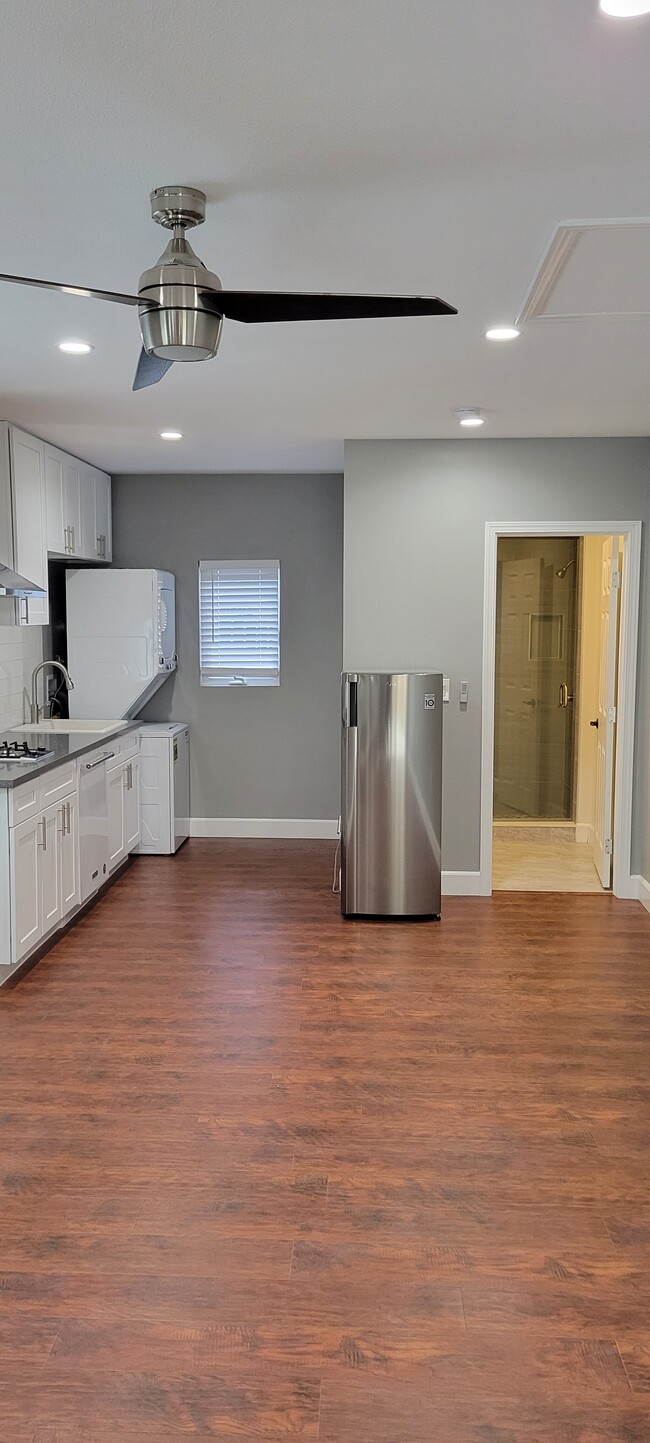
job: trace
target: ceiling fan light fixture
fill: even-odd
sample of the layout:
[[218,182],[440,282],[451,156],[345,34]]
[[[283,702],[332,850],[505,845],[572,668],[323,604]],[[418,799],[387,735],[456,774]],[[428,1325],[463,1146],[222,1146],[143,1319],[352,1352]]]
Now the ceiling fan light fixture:
[[640,16],[650,13],[650,0],[600,0],[600,9],[604,14],[617,18],[631,18]]
[[520,331],[516,327],[504,325],[490,328],[485,332],[485,336],[489,340],[502,342],[516,339],[520,335]]
[[94,348],[92,345],[84,341],[71,339],[58,343],[58,349],[65,354],[74,355],[88,355]]
[[461,407],[455,409],[454,413],[460,425],[469,428],[482,426],[484,423],[484,418],[479,407]]
[[182,439],[183,433],[176,430],[163,430],[160,434],[161,439],[172,441]]

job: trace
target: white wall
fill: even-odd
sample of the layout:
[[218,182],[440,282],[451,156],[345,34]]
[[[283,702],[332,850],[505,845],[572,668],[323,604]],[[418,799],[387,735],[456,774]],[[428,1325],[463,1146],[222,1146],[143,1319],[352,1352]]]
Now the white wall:
[[[646,439],[492,440],[483,436],[460,441],[353,441],[346,445],[344,500],[344,668],[349,669],[435,667],[452,677],[452,702],[445,710],[443,802],[443,862],[446,870],[476,872],[479,867],[481,705],[485,522],[520,525],[524,535],[531,525],[562,525],[578,536],[587,523],[611,532],[619,521],[648,521],[650,501],[650,441]],[[648,755],[647,568],[644,564],[633,830],[633,869],[641,872],[649,850]],[[465,712],[458,708],[459,681],[469,682],[469,706]]]
[[31,686],[31,675],[34,667],[43,657],[43,629],[39,627],[20,627],[0,625],[0,732],[29,719],[28,703]]

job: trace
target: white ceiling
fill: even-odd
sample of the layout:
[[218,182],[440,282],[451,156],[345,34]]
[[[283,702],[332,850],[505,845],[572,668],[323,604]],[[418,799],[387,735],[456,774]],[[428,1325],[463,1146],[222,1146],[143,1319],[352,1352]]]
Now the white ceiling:
[[[479,404],[489,417],[482,436],[647,434],[650,319],[622,318],[530,323],[517,343],[499,346],[483,340],[485,326],[514,319],[557,221],[650,214],[650,18],[619,22],[600,15],[594,0],[184,0],[3,0],[0,57],[0,193],[3,215],[0,270],[131,291],[165,241],[149,217],[148,193],[155,184],[184,181],[207,190],[207,223],[191,237],[200,256],[229,287],[436,293],[459,307],[460,317],[249,327],[226,322],[219,357],[202,365],[177,365],[158,387],[134,395],[130,390],[139,344],[136,312],[92,301],[7,286],[0,289],[1,413],[110,470],[338,468],[344,437],[457,436],[452,407]],[[81,335],[96,347],[88,361],[60,356],[56,341]],[[157,436],[163,426],[179,427],[185,439],[173,446]]]

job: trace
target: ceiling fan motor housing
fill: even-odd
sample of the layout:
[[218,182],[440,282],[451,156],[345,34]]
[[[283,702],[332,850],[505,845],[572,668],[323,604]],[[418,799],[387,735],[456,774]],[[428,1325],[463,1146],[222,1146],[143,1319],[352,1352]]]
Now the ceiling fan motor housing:
[[[138,293],[143,303],[138,310],[144,348],[149,354],[174,362],[207,360],[217,354],[224,319],[210,304],[210,293],[217,293],[222,289],[220,279],[208,270],[194,252],[185,235],[186,229],[201,223],[205,213],[205,198],[201,192],[185,187],[160,187],[151,194],[152,217],[161,225],[173,231],[173,235],[156,265],[143,273],[139,280]],[[146,306],[147,299],[157,302],[155,306]]]

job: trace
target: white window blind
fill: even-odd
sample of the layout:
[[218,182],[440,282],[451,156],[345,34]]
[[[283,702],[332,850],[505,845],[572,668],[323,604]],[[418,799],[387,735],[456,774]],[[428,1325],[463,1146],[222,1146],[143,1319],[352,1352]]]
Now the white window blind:
[[212,686],[235,685],[279,685],[280,668],[280,561],[199,561],[199,624],[201,685]]

